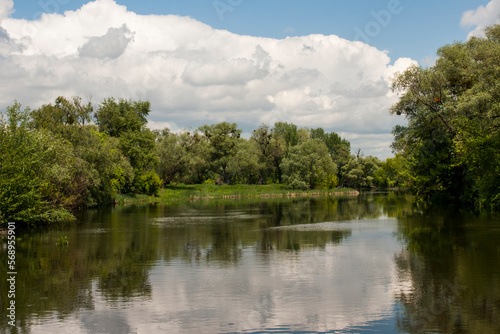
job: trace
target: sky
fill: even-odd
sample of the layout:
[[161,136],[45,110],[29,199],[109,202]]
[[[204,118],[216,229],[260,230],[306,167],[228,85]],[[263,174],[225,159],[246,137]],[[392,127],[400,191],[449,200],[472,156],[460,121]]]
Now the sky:
[[59,96],[80,96],[97,104],[110,97],[150,101],[152,106],[149,127],[156,129],[168,127],[175,131],[224,121],[237,123],[246,136],[263,123],[271,126],[278,121],[291,122],[300,127],[317,128],[334,131],[350,141],[352,149],[384,159],[391,156],[392,128],[397,124],[405,124],[402,117],[390,115],[389,108],[399,97],[390,89],[393,76],[411,65],[432,66],[439,47],[476,35],[481,36],[485,27],[499,22],[500,0],[382,0],[337,1],[325,0],[308,1],[288,0],[186,0],[182,1],[132,0],[0,0],[0,111],[16,101],[32,108],[51,103]]

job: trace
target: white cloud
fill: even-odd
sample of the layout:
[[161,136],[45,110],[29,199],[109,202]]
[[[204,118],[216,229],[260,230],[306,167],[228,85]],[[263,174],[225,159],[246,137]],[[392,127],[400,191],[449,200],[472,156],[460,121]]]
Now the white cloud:
[[469,33],[469,37],[476,36],[480,37],[484,37],[484,30],[486,27],[500,22],[500,0],[492,0],[485,6],[480,6],[476,9],[467,11],[463,14],[461,21],[461,26],[474,26],[476,27],[473,31]]
[[1,23],[3,19],[7,18],[13,11],[14,4],[13,0],[3,0],[1,1],[0,2],[0,23]]
[[[164,122],[186,128],[223,121],[235,122],[247,132],[258,127],[263,122],[271,125],[276,121],[293,122],[299,126],[322,127],[328,131],[371,134],[390,133],[392,126],[399,120],[389,115],[388,110],[397,98],[390,90],[391,75],[412,63],[411,59],[398,59],[393,66],[387,53],[360,42],[347,41],[336,36],[313,35],[288,38],[282,40],[239,35],[216,29],[190,18],[171,15],[139,15],[110,0],[95,0],[78,9],[60,14],[44,14],[36,21],[8,18],[6,14],[13,4],[1,7],[0,41],[2,48],[0,63],[0,108],[4,108],[16,99],[33,107],[52,102],[58,95],[92,97],[95,102],[109,97],[150,100],[152,105],[151,121],[160,124]],[[383,144],[388,148],[383,156],[390,155],[389,141],[384,138]],[[375,151],[363,148],[366,154],[375,154]],[[374,137],[376,147],[382,139]]]
[[121,28],[109,28],[107,33],[105,35],[98,37],[92,37],[84,44],[80,47],[78,49],[79,56],[102,59],[107,58],[117,58],[123,54],[128,45],[133,40],[132,35],[126,24],[123,24]]

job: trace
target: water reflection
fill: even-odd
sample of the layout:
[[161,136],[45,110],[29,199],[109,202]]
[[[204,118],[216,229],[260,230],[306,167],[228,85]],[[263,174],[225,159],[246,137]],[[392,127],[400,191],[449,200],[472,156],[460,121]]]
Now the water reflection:
[[421,333],[425,330],[443,333],[500,333],[500,218],[484,214],[479,216],[453,210],[441,210],[437,211],[425,210],[406,217],[400,224],[400,235],[408,242],[407,250],[397,256],[396,261],[401,281],[406,283],[406,289],[402,290],[399,297],[407,312],[408,317],[399,317],[398,326],[402,332]]
[[[218,201],[135,207],[121,207],[84,213],[77,224],[19,235],[17,247],[17,329],[9,328],[6,318],[6,251],[0,252],[0,328],[8,333],[26,332],[41,333],[249,333],[253,332],[340,333],[379,332],[383,333],[460,332],[481,333],[496,332],[499,316],[498,227],[490,219],[425,212],[414,206],[406,196],[394,194],[369,194],[354,198],[333,199],[328,198],[256,201]],[[70,243],[68,247],[56,247],[57,237],[68,236]]]

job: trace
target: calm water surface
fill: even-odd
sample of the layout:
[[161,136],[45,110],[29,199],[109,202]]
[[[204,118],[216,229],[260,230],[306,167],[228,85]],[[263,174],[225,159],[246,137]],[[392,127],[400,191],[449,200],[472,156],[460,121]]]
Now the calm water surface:
[[[407,196],[381,193],[362,195],[356,198],[330,198],[254,201],[217,201],[135,207],[123,207],[87,212],[74,225],[18,234],[17,247],[16,310],[16,329],[7,324],[7,254],[5,241],[0,251],[1,305],[0,332],[11,333],[384,333],[500,333],[500,220],[497,216],[469,214],[456,209],[426,210],[415,207]],[[57,238],[66,236],[69,240],[69,246],[56,246]]]

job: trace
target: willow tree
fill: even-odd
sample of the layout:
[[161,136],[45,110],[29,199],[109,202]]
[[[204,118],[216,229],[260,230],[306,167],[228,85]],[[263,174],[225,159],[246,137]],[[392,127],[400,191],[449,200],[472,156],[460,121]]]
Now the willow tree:
[[439,57],[434,66],[429,68],[411,67],[395,79],[393,89],[401,94],[400,99],[391,109],[392,113],[406,116],[407,125],[395,127],[393,148],[404,155],[409,161],[410,185],[419,198],[426,200],[440,198],[473,204],[495,210],[500,209],[500,24],[486,29],[484,38],[472,37],[466,42],[460,42],[445,46],[438,50]]
[[294,188],[301,189],[330,189],[336,187],[338,183],[337,172],[337,165],[332,160],[328,153],[328,149],[325,143],[319,139],[314,139],[302,143],[291,148],[288,157],[284,157],[281,167],[283,171],[283,181]]
[[161,185],[161,180],[154,170],[159,163],[159,159],[156,150],[155,140],[156,136],[151,130],[147,128],[147,117],[150,112],[150,102],[146,101],[132,101],[121,99],[117,101],[113,97],[103,101],[99,106],[95,113],[95,118],[100,132],[113,137],[118,138],[120,150],[129,160],[134,172],[134,179],[132,187],[127,192],[140,192],[150,194],[157,194]]
[[205,125],[199,128],[210,147],[209,152],[209,169],[214,173],[219,175],[225,184],[231,183],[231,175],[229,171],[229,167],[231,160],[237,155],[239,139],[241,135],[241,130],[237,129],[237,125],[234,123],[223,122],[215,125]]

